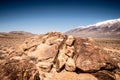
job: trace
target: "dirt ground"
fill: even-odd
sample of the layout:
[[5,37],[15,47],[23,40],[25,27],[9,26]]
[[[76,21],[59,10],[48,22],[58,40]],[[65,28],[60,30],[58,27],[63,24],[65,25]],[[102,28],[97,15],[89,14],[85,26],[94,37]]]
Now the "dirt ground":
[[111,49],[120,50],[120,38],[95,38],[95,40],[100,46],[105,47]]
[[31,36],[24,35],[14,34],[4,33],[0,33],[0,49],[3,48],[7,47],[8,48],[12,48],[10,47],[14,48],[18,48],[16,47],[23,43],[26,38],[30,37]]
[[97,38],[93,39],[102,47],[103,47],[103,49],[107,51],[107,53],[111,55],[115,60],[120,61],[120,38]]

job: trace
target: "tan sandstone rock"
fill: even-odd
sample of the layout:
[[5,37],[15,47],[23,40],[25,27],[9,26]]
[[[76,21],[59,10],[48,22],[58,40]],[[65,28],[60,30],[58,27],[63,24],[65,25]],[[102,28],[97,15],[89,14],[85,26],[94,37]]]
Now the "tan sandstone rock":
[[53,64],[49,62],[39,62],[37,63],[38,69],[39,67],[41,71],[48,72],[51,70]]
[[68,58],[68,59],[65,65],[65,69],[68,71],[75,71],[76,68],[74,60],[72,58]]
[[63,72],[55,74],[53,78],[50,80],[98,80],[96,77],[88,73],[85,73],[77,74],[73,72]]
[[60,45],[63,41],[63,39],[61,38],[55,37],[51,37],[47,39],[46,39],[45,43],[49,45],[56,44]]
[[67,41],[66,39],[66,44],[70,46],[72,45],[75,39],[74,38],[71,34],[70,37],[69,35]]
[[83,73],[79,74],[79,75],[77,80],[98,80],[96,77],[91,74],[87,73]]
[[60,73],[56,73],[52,79],[50,80],[78,80],[77,77],[79,75],[73,72],[62,72]]
[[57,71],[61,71],[59,70],[65,65],[66,61],[68,58],[68,57],[69,56],[65,55],[65,51],[64,50],[60,50],[58,57],[56,61],[56,67]]
[[42,60],[50,58],[54,58],[56,55],[58,51],[57,46],[58,45],[50,45],[52,46],[45,44],[40,44],[35,51],[34,51],[30,53],[28,53],[28,56],[31,57],[37,58],[38,60]]
[[[114,65],[115,67],[114,62],[112,62],[111,58],[108,54],[107,56],[107,53],[100,48],[98,47],[99,48],[94,48],[93,46],[97,45],[93,42],[88,41],[90,40],[77,38],[75,42],[75,47],[76,51],[74,52],[76,52],[74,56],[74,59],[76,62],[77,69],[78,68],[86,72],[96,71],[100,69],[101,67],[105,67],[106,65],[106,68],[108,64],[105,63],[108,63],[112,65],[110,66]],[[112,66],[111,68],[113,68]]]
[[120,80],[120,74],[115,74],[116,80]]
[[67,46],[66,51],[66,53],[65,54],[69,57],[73,57],[75,49],[74,50],[74,46],[69,47],[71,46]]

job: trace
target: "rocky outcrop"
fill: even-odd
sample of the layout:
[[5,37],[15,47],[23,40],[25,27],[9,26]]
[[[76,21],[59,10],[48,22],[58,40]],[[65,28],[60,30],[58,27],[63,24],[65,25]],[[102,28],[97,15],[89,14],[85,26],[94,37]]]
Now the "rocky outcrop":
[[58,51],[57,47],[59,46],[55,45],[51,45],[51,46],[47,44],[41,44],[37,46],[36,50],[29,53],[28,52],[28,56],[32,58],[36,58],[38,60],[42,60],[55,57]]
[[[0,67],[1,71],[0,71],[2,75],[0,78],[3,80],[12,80],[17,79],[19,80],[19,76],[21,79],[32,80],[36,80],[36,78],[40,78],[42,80],[79,80],[77,79],[84,80],[115,80],[119,79],[119,66],[117,62],[118,61],[113,60],[109,55],[90,38],[82,38],[71,36],[73,35],[68,36],[57,32],[51,32],[46,34],[38,36],[34,36],[25,40],[19,47],[19,49],[13,52],[10,57],[5,59],[5,60]],[[11,66],[11,68],[7,67],[3,67],[9,65]],[[13,75],[14,77],[14,73],[16,77],[12,78]],[[28,65],[33,65],[31,66],[26,66]],[[103,78],[106,76],[108,78]],[[2,74],[3,71],[4,74]],[[13,70],[15,69],[16,71]],[[24,69],[25,71],[22,70]],[[11,71],[13,72],[8,72]]]
[[76,39],[74,46],[75,45],[76,52],[74,53],[77,53],[73,56],[76,58],[74,58],[76,62],[76,67],[80,69],[85,72],[100,70],[101,68],[106,66],[108,62],[108,64],[110,63],[111,65],[115,65],[114,64],[113,60],[111,60],[110,56],[106,54],[106,52],[101,49],[101,48],[96,45],[94,41],[87,39],[78,39],[80,38]]

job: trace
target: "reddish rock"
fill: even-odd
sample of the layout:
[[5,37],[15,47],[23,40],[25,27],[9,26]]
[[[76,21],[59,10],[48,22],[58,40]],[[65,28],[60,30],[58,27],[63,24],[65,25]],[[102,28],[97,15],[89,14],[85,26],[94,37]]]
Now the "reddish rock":
[[112,61],[111,57],[104,51],[100,48],[98,47],[94,47],[97,46],[94,42],[90,41],[87,39],[76,38],[75,44],[74,44],[76,52],[75,50],[75,52],[74,59],[76,63],[77,68],[80,68],[78,69],[85,71],[83,72],[95,71],[99,70],[101,68],[106,66],[108,62],[110,64],[111,64],[112,67],[114,65],[115,67],[114,62],[115,61]]

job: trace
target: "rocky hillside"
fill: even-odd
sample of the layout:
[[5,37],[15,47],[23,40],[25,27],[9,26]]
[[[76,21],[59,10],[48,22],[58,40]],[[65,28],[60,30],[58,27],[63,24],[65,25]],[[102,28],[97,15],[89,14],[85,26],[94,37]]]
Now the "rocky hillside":
[[78,28],[73,29],[65,33],[67,34],[71,34],[75,36],[86,37],[92,37],[99,38],[100,37],[105,38],[103,37],[112,38],[120,38],[120,19],[112,19],[114,20],[109,20],[101,22],[91,25],[86,26],[82,26]]
[[3,50],[1,48],[0,53],[0,54],[4,57],[0,58],[0,79],[3,80],[120,80],[120,61],[117,61],[109,56],[105,51],[90,38],[80,38],[69,35],[69,36],[63,34],[58,32],[51,32],[46,34],[33,36],[26,39],[25,40],[20,46],[19,44],[19,48],[15,50],[9,49],[11,50],[7,53]]

